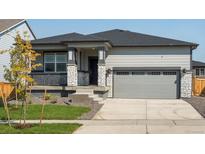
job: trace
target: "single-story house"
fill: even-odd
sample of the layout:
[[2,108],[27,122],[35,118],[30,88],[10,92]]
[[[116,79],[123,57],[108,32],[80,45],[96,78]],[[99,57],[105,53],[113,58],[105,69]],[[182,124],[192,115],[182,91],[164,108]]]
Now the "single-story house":
[[205,62],[195,61],[193,59],[192,63],[193,75],[199,77],[205,77]]
[[191,97],[192,85],[192,51],[199,45],[194,43],[171,39],[133,32],[126,30],[115,29],[86,35],[77,33],[72,33],[55,36],[34,40],[32,41],[33,49],[41,53],[41,55],[36,62],[42,63],[42,67],[39,68],[31,73],[38,85],[46,86],[53,90],[58,89],[68,91],[68,94],[73,93],[78,93],[83,92],[83,88],[89,90],[96,94],[100,94],[104,97],[123,98],[170,98]]
[[[26,21],[27,20],[21,19],[0,19],[0,51],[3,50],[8,50],[12,47],[15,42],[15,40],[14,39],[17,33],[17,32],[21,35],[22,39],[24,36],[24,32],[27,32],[30,37],[31,40],[35,39],[35,36],[30,27]],[[0,82],[5,82],[4,75],[4,68],[3,66],[9,67],[10,57],[11,56],[7,53],[3,53],[5,54],[0,54]]]

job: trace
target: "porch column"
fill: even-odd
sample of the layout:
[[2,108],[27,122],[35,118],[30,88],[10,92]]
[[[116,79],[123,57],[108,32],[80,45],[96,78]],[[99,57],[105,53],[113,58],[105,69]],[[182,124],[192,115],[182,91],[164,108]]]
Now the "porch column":
[[76,49],[74,48],[68,48],[68,57],[67,72],[67,86],[77,86],[77,72],[76,57]]
[[98,50],[98,86],[106,86],[106,71],[105,62],[106,52],[104,47],[99,47]]

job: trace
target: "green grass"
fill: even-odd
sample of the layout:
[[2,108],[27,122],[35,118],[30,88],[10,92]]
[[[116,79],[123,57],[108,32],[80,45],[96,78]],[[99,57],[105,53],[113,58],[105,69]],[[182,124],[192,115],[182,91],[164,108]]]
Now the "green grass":
[[81,124],[77,124],[76,123],[72,124],[43,124],[41,128],[38,124],[34,124],[31,128],[17,129],[13,127],[9,127],[8,125],[2,124],[0,126],[0,134],[70,134],[74,132],[75,130],[81,126]]
[[[90,111],[90,108],[87,107],[71,106],[51,104],[47,105],[45,105],[44,111],[44,115],[43,119],[49,120],[53,119],[58,120],[71,120],[78,119],[81,115]],[[26,117],[27,120],[35,120],[39,119],[41,111],[41,105],[33,104],[32,105],[28,105]],[[9,108],[11,119],[16,120],[20,119],[21,111],[21,106],[18,106],[17,110],[14,105],[10,106],[9,107]],[[0,107],[0,118],[1,120],[5,120],[6,119],[6,115],[3,107],[1,105]]]

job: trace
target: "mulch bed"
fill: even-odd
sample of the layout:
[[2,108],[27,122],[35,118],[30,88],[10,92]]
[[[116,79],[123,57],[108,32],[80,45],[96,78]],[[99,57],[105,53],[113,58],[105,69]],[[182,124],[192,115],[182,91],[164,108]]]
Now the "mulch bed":
[[[53,100],[46,101],[46,104],[52,104],[65,105],[66,105],[83,106],[88,107],[92,110],[87,113],[83,114],[79,119],[82,120],[88,120],[92,119],[95,115],[101,108],[103,105],[104,104],[100,104],[97,102],[93,101],[86,96],[87,97],[83,97],[79,102],[69,102],[70,98],[68,97],[61,97],[57,98],[56,103],[51,103],[52,101]],[[40,99],[40,98],[33,96],[32,98],[32,102],[36,103],[37,104],[42,103]],[[11,104],[15,104],[15,101],[14,100],[9,102]]]
[[184,100],[193,106],[205,119],[205,97],[198,97],[194,96],[190,98],[186,98],[182,99]]

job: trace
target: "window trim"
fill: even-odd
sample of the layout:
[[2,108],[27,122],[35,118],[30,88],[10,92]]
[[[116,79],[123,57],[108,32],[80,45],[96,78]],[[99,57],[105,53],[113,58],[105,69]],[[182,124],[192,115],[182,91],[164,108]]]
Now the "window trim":
[[[44,73],[65,73],[68,71],[57,71],[57,64],[59,63],[63,63],[67,65],[68,60],[67,55],[67,53],[65,52],[45,52],[44,55],[44,59],[43,57],[44,63]],[[66,56],[66,62],[57,62],[57,56],[56,55],[59,54],[65,54]],[[46,54],[53,54],[54,56],[54,62],[46,62],[46,59],[45,61]],[[52,71],[46,71],[46,69],[45,65],[49,63],[52,63],[50,64],[54,63],[54,71],[50,72]]]

